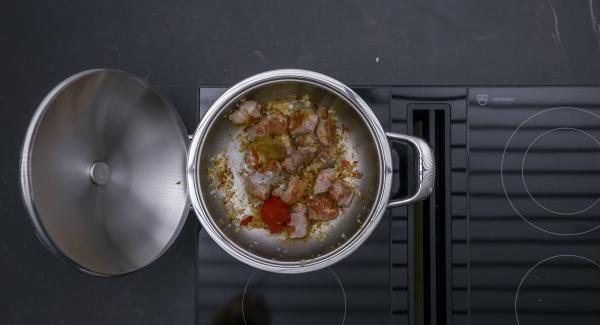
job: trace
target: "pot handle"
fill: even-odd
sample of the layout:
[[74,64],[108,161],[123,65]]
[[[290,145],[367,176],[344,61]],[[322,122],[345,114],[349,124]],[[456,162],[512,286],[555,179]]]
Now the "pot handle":
[[386,207],[398,207],[428,198],[433,191],[435,179],[435,160],[432,149],[430,147],[425,141],[420,138],[402,134],[386,132],[386,135],[389,141],[394,142],[402,142],[412,146],[415,150],[417,154],[416,169],[417,188],[415,192],[407,197],[389,201]]

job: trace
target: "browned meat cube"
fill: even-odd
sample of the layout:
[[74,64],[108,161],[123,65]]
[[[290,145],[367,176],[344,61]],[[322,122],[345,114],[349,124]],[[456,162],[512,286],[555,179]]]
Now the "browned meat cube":
[[307,218],[307,208],[305,204],[300,203],[296,203],[293,207],[290,216],[291,220],[287,228],[288,236],[291,238],[301,238],[306,236],[308,231],[307,227],[308,223]]
[[244,155],[244,159],[247,165],[253,169],[254,169],[258,168],[262,160],[264,160],[264,157],[260,157],[258,151],[253,148],[249,148],[245,153]]
[[246,187],[248,192],[253,196],[259,199],[263,200],[267,199],[270,195],[273,182],[278,175],[280,171],[280,166],[278,162],[274,161],[268,161],[263,167],[258,170],[251,173],[246,177]]
[[316,155],[318,151],[318,149],[314,147],[300,147],[296,150],[288,157],[283,161],[283,166],[286,171],[290,172],[295,171],[299,167],[305,166],[305,165],[309,164]]
[[249,100],[241,104],[239,108],[229,115],[229,119],[236,125],[242,125],[247,123],[254,119],[257,119],[261,117],[260,109],[260,105],[255,101]]
[[295,143],[300,146],[312,146],[310,147],[318,146],[319,144],[318,140],[315,134],[313,133],[307,133],[309,134],[305,134],[295,137]]
[[288,156],[292,154],[294,150],[290,136],[286,134],[283,134],[277,137],[279,141],[285,148],[286,153]]
[[329,169],[324,169],[319,172],[316,178],[314,188],[314,193],[315,195],[327,192],[330,187],[337,177],[337,171],[333,168],[327,168]]
[[318,122],[318,117],[316,113],[312,109],[306,108],[294,112],[290,118],[289,125],[290,134],[293,136],[312,133],[316,126]]
[[332,122],[329,115],[327,108],[321,106],[317,111],[317,116],[318,114],[319,120],[316,129],[316,134],[319,141],[323,146],[328,146],[332,144],[333,132]]
[[287,187],[283,186],[280,186],[274,189],[272,194],[279,197],[284,202],[289,205],[293,204],[299,201],[303,197],[306,192],[307,184],[303,181],[297,176],[293,176],[288,183]]
[[261,119],[258,123],[247,129],[248,136],[252,139],[257,137],[273,135],[281,135],[287,133],[287,118],[281,114],[278,113],[269,115]]
[[343,206],[345,207],[349,206],[352,200],[354,195],[354,191],[353,187],[343,181],[337,180],[331,186],[328,191],[328,195],[336,201],[339,206]]
[[321,148],[317,155],[314,159],[312,164],[318,169],[329,168],[333,167],[334,165],[334,156],[333,149],[331,148]]
[[309,215],[309,219],[314,220],[321,221],[328,220],[332,219],[336,217],[338,212],[336,202],[330,198],[324,195],[320,195],[308,201]]

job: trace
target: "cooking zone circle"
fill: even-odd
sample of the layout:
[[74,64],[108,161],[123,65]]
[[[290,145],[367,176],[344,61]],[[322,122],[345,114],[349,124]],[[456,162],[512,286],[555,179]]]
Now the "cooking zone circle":
[[[329,267],[315,272],[290,275],[286,275],[256,270],[252,272],[245,285],[242,298],[242,314],[245,325],[252,325],[253,314],[257,312],[252,304],[246,302],[252,299],[265,301],[266,307],[273,316],[272,323],[276,324],[283,323],[277,319],[278,314],[286,319],[299,317],[303,323],[309,324],[311,323],[344,324],[347,310],[347,301],[344,286],[333,268]],[[311,320],[306,317],[317,317]]]
[[[504,192],[512,209],[530,225],[544,232],[555,235],[577,235],[587,233],[600,227],[598,215],[598,207],[600,188],[600,142],[597,138],[597,131],[593,127],[600,116],[586,109],[567,107],[556,107],[539,112],[526,119],[511,135],[504,149],[501,161],[501,179]],[[560,126],[551,121],[561,121]]]
[[572,324],[583,325],[600,323],[600,315],[597,311],[597,303],[600,296],[600,265],[588,258],[576,255],[557,255],[542,260],[529,269],[520,281],[515,297],[514,306],[515,317],[518,325],[546,324]]
[[[571,128],[556,128],[545,132],[536,137],[527,148],[522,160],[521,173],[522,181],[529,196],[537,205],[549,212],[562,215],[573,215],[582,213],[594,207],[600,200],[600,198],[596,199],[588,205],[578,210],[566,211],[559,211],[559,209],[564,209],[564,207],[548,207],[548,204],[553,204],[552,200],[546,203],[542,203],[535,198],[527,184],[525,173],[526,167],[526,161],[528,154],[537,142],[544,137],[544,141],[552,135],[561,136],[559,132],[575,132],[575,136],[578,133],[588,139],[582,139],[582,142],[591,141],[600,148],[600,142],[587,132],[579,129]],[[548,140],[546,142],[553,143],[556,141]]]

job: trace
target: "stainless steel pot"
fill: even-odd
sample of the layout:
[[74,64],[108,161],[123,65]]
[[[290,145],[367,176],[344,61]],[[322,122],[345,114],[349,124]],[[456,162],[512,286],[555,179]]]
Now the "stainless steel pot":
[[[21,181],[24,200],[39,238],[57,256],[86,272],[98,275],[118,275],[135,271],[151,263],[163,253],[175,239],[185,220],[190,201],[205,231],[229,254],[248,265],[271,272],[290,273],[308,272],[331,265],[352,253],[366,240],[379,222],[386,208],[408,204],[428,197],[432,191],[435,174],[433,152],[423,140],[406,135],[385,133],[366,103],[347,86],[327,76],[304,70],[276,70],[255,75],[234,85],[213,104],[196,129],[188,152],[187,133],[173,106],[145,82],[124,72],[103,69],[86,71],[69,78],[52,90],[38,108],[27,132],[21,159]],[[338,120],[349,128],[348,143],[359,147],[358,168],[364,173],[358,184],[359,195],[347,210],[326,227],[326,235],[299,241],[283,241],[260,232],[233,228],[220,202],[210,195],[211,189],[207,175],[211,156],[231,144],[234,127],[225,117],[242,97],[264,101],[289,94],[308,94],[322,104],[335,107]],[[389,201],[392,175],[390,141],[404,142],[412,146],[416,155],[417,189],[408,197]]]
[[[205,230],[228,253],[248,265],[268,271],[283,273],[296,273],[313,271],[331,265],[352,253],[367,239],[379,222],[387,207],[396,207],[427,198],[432,191],[435,174],[433,153],[427,143],[416,137],[385,132],[368,106],[355,92],[337,80],[311,71],[286,69],[270,71],[253,76],[234,85],[212,105],[200,123],[192,139],[187,167],[187,178],[192,204]],[[357,189],[361,196],[354,200],[341,216],[331,221],[325,237],[312,237],[307,240],[282,242],[276,237],[244,228],[235,232],[221,203],[210,194],[211,188],[207,175],[211,157],[230,145],[235,127],[225,118],[233,109],[233,105],[243,98],[253,98],[260,102],[291,95],[309,94],[311,98],[326,106],[334,106],[340,123],[348,127],[348,145],[360,148],[358,156],[358,168],[363,174],[358,183]],[[392,178],[392,162],[389,141],[405,142],[414,147],[417,157],[417,189],[411,196],[389,201]]]

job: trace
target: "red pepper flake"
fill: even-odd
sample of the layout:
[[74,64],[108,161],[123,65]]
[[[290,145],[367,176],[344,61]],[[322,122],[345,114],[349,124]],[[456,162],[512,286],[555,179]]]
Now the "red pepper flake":
[[342,166],[346,167],[350,167],[350,162],[347,160],[342,160]]
[[267,225],[271,233],[277,233],[281,231],[291,220],[289,210],[289,206],[278,197],[272,196],[263,202],[261,209],[261,214],[262,218]]
[[250,215],[248,216],[247,216],[241,220],[240,225],[245,226],[246,226],[252,221],[253,217],[254,216]]

